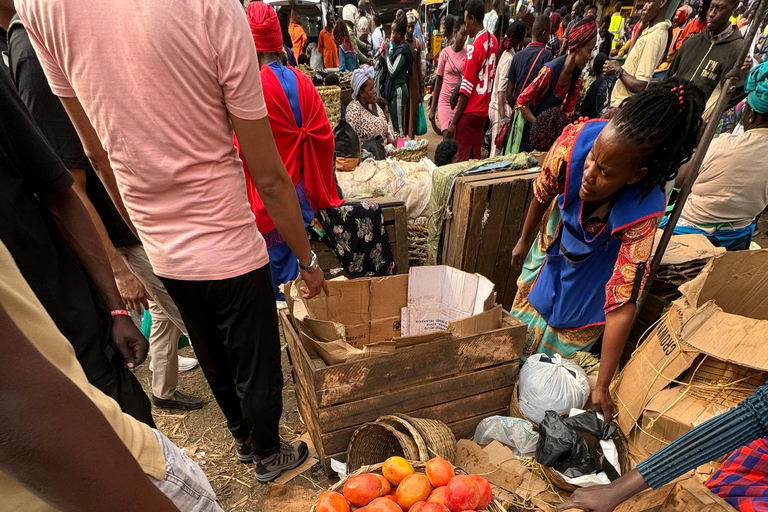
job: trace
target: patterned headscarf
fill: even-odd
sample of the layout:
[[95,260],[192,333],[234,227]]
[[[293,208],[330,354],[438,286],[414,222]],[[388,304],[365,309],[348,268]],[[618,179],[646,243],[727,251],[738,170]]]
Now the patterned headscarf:
[[562,22],[562,18],[558,12],[555,12],[550,15],[551,29],[551,33],[554,34],[557,32]]
[[363,66],[353,71],[351,77],[352,98],[357,100],[361,87],[370,79],[374,79],[374,68],[368,65],[363,65]]
[[283,43],[281,29],[276,11],[269,5],[261,1],[250,2],[246,11],[247,17],[256,48],[257,52],[262,53],[281,53],[283,50]]
[[752,110],[760,114],[764,114],[768,113],[768,60],[753,68],[748,75],[744,90],[747,94],[747,101]]
[[594,17],[590,15],[585,17],[570,29],[568,37],[568,50],[572,52],[577,50],[586,44],[597,35],[597,26]]

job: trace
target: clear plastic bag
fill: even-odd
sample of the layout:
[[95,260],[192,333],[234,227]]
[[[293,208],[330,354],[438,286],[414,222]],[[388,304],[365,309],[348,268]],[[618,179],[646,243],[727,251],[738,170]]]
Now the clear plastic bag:
[[515,456],[519,458],[532,456],[535,454],[537,445],[539,438],[539,434],[534,431],[532,423],[522,418],[518,418],[499,416],[495,416],[483,419],[475,430],[474,441],[481,445],[485,445],[495,440],[511,448]]
[[560,414],[569,412],[573,408],[582,409],[590,395],[590,385],[586,374],[583,369],[573,362],[563,358],[557,354],[551,357],[544,354],[536,354],[528,358],[520,371],[519,384],[519,400],[520,408],[527,418],[536,423],[541,423],[544,419],[546,411],[550,410]]

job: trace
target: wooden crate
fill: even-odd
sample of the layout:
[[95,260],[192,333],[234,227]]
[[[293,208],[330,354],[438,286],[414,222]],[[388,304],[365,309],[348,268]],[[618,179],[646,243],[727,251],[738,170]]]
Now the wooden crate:
[[417,417],[441,420],[449,425],[457,439],[471,437],[482,418],[494,415],[508,415],[511,396],[519,372],[519,359],[525,342],[527,327],[509,314],[504,314],[504,328],[479,335],[439,340],[399,349],[393,353],[362,360],[329,366],[309,353],[301,342],[287,312],[282,310],[279,317],[288,347],[299,410],[327,473],[331,475],[330,458],[345,461],[347,448],[353,432],[364,423],[376,420],[379,416],[399,412]]
[[[375,202],[381,205],[385,228],[388,234],[398,273],[403,274],[408,273],[409,264],[408,245],[408,234],[407,215],[404,201],[386,197],[367,198],[363,201]],[[326,271],[326,278],[331,277],[328,270],[342,268],[341,264],[331,251],[329,247],[322,242],[312,241],[311,246],[312,250],[317,254],[319,266]]]
[[469,272],[483,275],[495,283],[499,303],[507,310],[511,308],[517,289],[517,282],[520,272],[511,268],[512,252],[519,238],[533,193],[532,182],[539,173],[519,170],[460,177],[455,180],[451,217],[444,226],[441,263]]
[[710,490],[694,477],[691,477],[668,484],[656,490],[649,490],[639,494],[617,507],[615,512],[737,512],[734,508]]

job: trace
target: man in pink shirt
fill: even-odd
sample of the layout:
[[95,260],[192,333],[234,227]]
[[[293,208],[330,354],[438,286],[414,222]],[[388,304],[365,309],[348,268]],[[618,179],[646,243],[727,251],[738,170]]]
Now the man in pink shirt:
[[120,211],[126,213],[143,243],[154,270],[178,306],[205,375],[236,441],[239,461],[256,461],[256,478],[264,483],[277,477],[282,471],[299,466],[308,455],[305,443],[282,443],[277,430],[282,412],[282,372],[277,319],[265,245],[248,205],[242,166],[232,142],[233,127],[253,179],[272,219],[300,262],[306,298],[328,289],[308,243],[294,187],[283,165],[273,139],[262,94],[257,56],[243,8],[236,0],[188,0],[182,9],[169,9],[165,3],[152,0],[69,0],[65,2],[17,0],[16,8],[44,68],[53,92],[60,97],[82,140],[86,153]]

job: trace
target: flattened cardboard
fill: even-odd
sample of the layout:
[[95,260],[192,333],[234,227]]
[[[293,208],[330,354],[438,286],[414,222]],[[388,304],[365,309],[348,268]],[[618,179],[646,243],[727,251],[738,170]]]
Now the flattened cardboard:
[[[683,235],[673,235],[670,240],[662,259],[661,265],[682,265],[700,260],[708,259],[726,252],[725,248],[721,247],[715,247],[704,235],[698,234],[687,234]],[[663,230],[658,229],[654,241],[653,253],[655,253],[661,238]]]
[[674,386],[660,392],[652,398],[644,410],[642,418],[642,437],[641,445],[646,452],[654,453],[698,425],[728,410],[713,404],[708,401],[691,396],[689,389],[685,386]]
[[477,274],[470,274],[448,266],[411,267],[409,275],[407,306],[402,309],[402,333],[405,337],[429,332],[446,330],[450,322],[483,312],[493,294],[494,286],[490,280]]
[[673,305],[669,314],[648,336],[612,384],[612,391],[618,408],[617,423],[625,434],[629,434],[639,420],[644,408],[652,397],[669,385],[671,381],[684,374],[699,353],[695,349],[679,344],[681,323],[679,310]]

